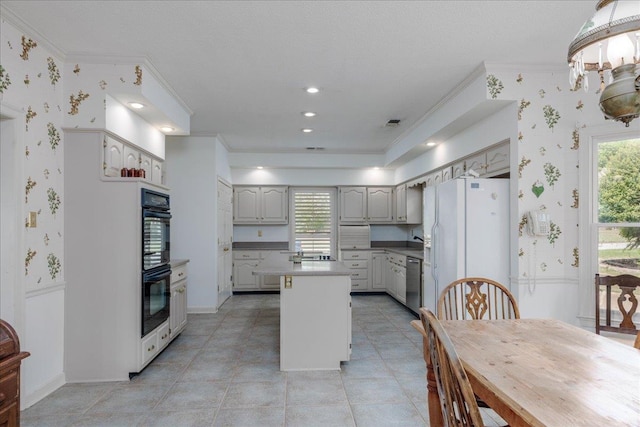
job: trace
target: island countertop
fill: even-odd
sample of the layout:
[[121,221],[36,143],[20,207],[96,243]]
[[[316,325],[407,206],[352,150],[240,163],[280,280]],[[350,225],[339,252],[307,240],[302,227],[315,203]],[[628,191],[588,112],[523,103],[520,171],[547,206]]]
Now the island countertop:
[[254,268],[253,275],[264,276],[282,276],[286,275],[293,276],[348,276],[353,272],[345,266],[341,261],[303,261],[295,265],[292,261],[276,262],[267,260]]

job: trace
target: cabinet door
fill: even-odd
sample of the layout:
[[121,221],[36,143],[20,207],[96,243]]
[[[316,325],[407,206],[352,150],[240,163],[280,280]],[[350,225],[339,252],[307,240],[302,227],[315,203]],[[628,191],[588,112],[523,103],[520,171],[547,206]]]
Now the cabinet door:
[[145,171],[145,179],[151,181],[152,173],[152,159],[148,156],[142,153],[140,155],[140,168]]
[[260,222],[265,223],[278,223],[282,224],[288,222],[288,187],[260,187],[261,210]]
[[395,194],[396,202],[396,222],[406,222],[407,216],[407,184],[402,184],[404,185],[397,186]]
[[367,212],[367,192],[366,187],[342,187],[340,190],[340,222],[352,222],[361,223],[366,222]]
[[438,184],[442,182],[442,171],[440,170],[436,171],[429,174],[425,177],[425,185],[428,186],[433,186]]
[[258,276],[252,275],[259,262],[258,260],[234,260],[233,267],[234,274],[233,275],[233,286],[234,290],[249,290],[258,288]]
[[140,165],[140,153],[136,150],[129,146],[124,146],[124,167],[128,169],[139,169]]
[[486,171],[487,175],[493,175],[503,173],[509,171],[509,162],[510,148],[508,143],[506,143],[494,148],[488,150],[486,156],[487,162],[487,166]]
[[[182,331],[186,327],[187,321],[187,285],[186,280],[182,283],[175,289],[176,293],[176,305],[175,303],[176,317],[175,322],[172,328],[172,336]],[[173,313],[170,314],[173,316]]]
[[466,167],[466,171],[469,171],[471,169],[477,173],[481,176],[486,174],[486,153],[482,153],[472,156],[465,160]]
[[404,223],[411,224],[423,224],[423,190],[421,186],[415,186],[406,188],[405,201],[406,210]]
[[385,276],[386,284],[386,289],[387,293],[395,297],[396,293],[396,274],[395,272],[396,266],[393,262],[393,257],[389,255],[387,256],[386,271],[386,278]]
[[260,213],[259,197],[260,189],[257,187],[234,187],[233,192],[233,219],[234,223],[256,223],[259,221]]
[[386,290],[386,254],[382,253],[373,253],[372,256],[372,290]]
[[[153,159],[152,160],[152,166],[151,179],[149,180],[155,184],[161,185],[163,182],[163,172],[164,174],[163,166],[163,162],[159,160]],[[149,178],[148,176],[147,179]]]
[[104,175],[110,177],[121,177],[121,170],[124,166],[124,144],[110,137],[105,137],[103,146],[104,150],[103,159],[103,163]]
[[452,177],[455,178],[459,177],[463,175],[465,171],[464,168],[464,161],[460,161],[452,166]]
[[368,222],[374,223],[375,222],[381,223],[382,222],[392,222],[393,218],[393,191],[391,187],[372,187],[367,189],[367,216]]
[[448,181],[448,180],[452,179],[452,167],[447,167],[442,169],[442,182]]

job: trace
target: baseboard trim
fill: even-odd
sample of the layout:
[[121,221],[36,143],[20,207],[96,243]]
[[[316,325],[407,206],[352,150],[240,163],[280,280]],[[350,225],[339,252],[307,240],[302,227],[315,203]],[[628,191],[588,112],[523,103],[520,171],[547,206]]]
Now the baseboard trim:
[[41,387],[31,393],[24,393],[22,398],[20,402],[21,404],[21,410],[28,408],[41,400],[58,389],[62,386],[66,384],[65,373],[61,373],[56,376],[50,381]]
[[217,313],[218,311],[216,307],[213,307],[202,306],[198,307],[188,307],[187,309],[187,313],[190,314],[206,314]]

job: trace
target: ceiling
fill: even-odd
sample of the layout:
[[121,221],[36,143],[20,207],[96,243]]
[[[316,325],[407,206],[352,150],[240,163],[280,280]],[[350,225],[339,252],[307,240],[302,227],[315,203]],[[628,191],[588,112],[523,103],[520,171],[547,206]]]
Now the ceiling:
[[[65,55],[145,57],[191,111],[191,135],[220,135],[230,152],[302,152],[308,147],[323,147],[326,153],[383,154],[484,61],[502,64],[566,65],[567,46],[585,21],[594,13],[596,1],[153,1],[2,1],[4,6]],[[316,85],[322,91],[312,96],[302,89]],[[387,120],[402,120],[396,128],[384,127]],[[312,110],[318,115],[310,119],[300,114]],[[300,130],[308,127],[315,130],[307,135]]]

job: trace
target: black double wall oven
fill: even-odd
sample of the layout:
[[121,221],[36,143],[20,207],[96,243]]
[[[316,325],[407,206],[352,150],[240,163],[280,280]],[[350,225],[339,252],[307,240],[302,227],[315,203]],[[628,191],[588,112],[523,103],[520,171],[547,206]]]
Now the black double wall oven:
[[170,200],[169,195],[142,188],[141,193],[142,217],[142,301],[141,305],[142,319],[141,336],[143,337],[152,331],[168,319],[170,314],[170,277],[171,273],[170,260]]

